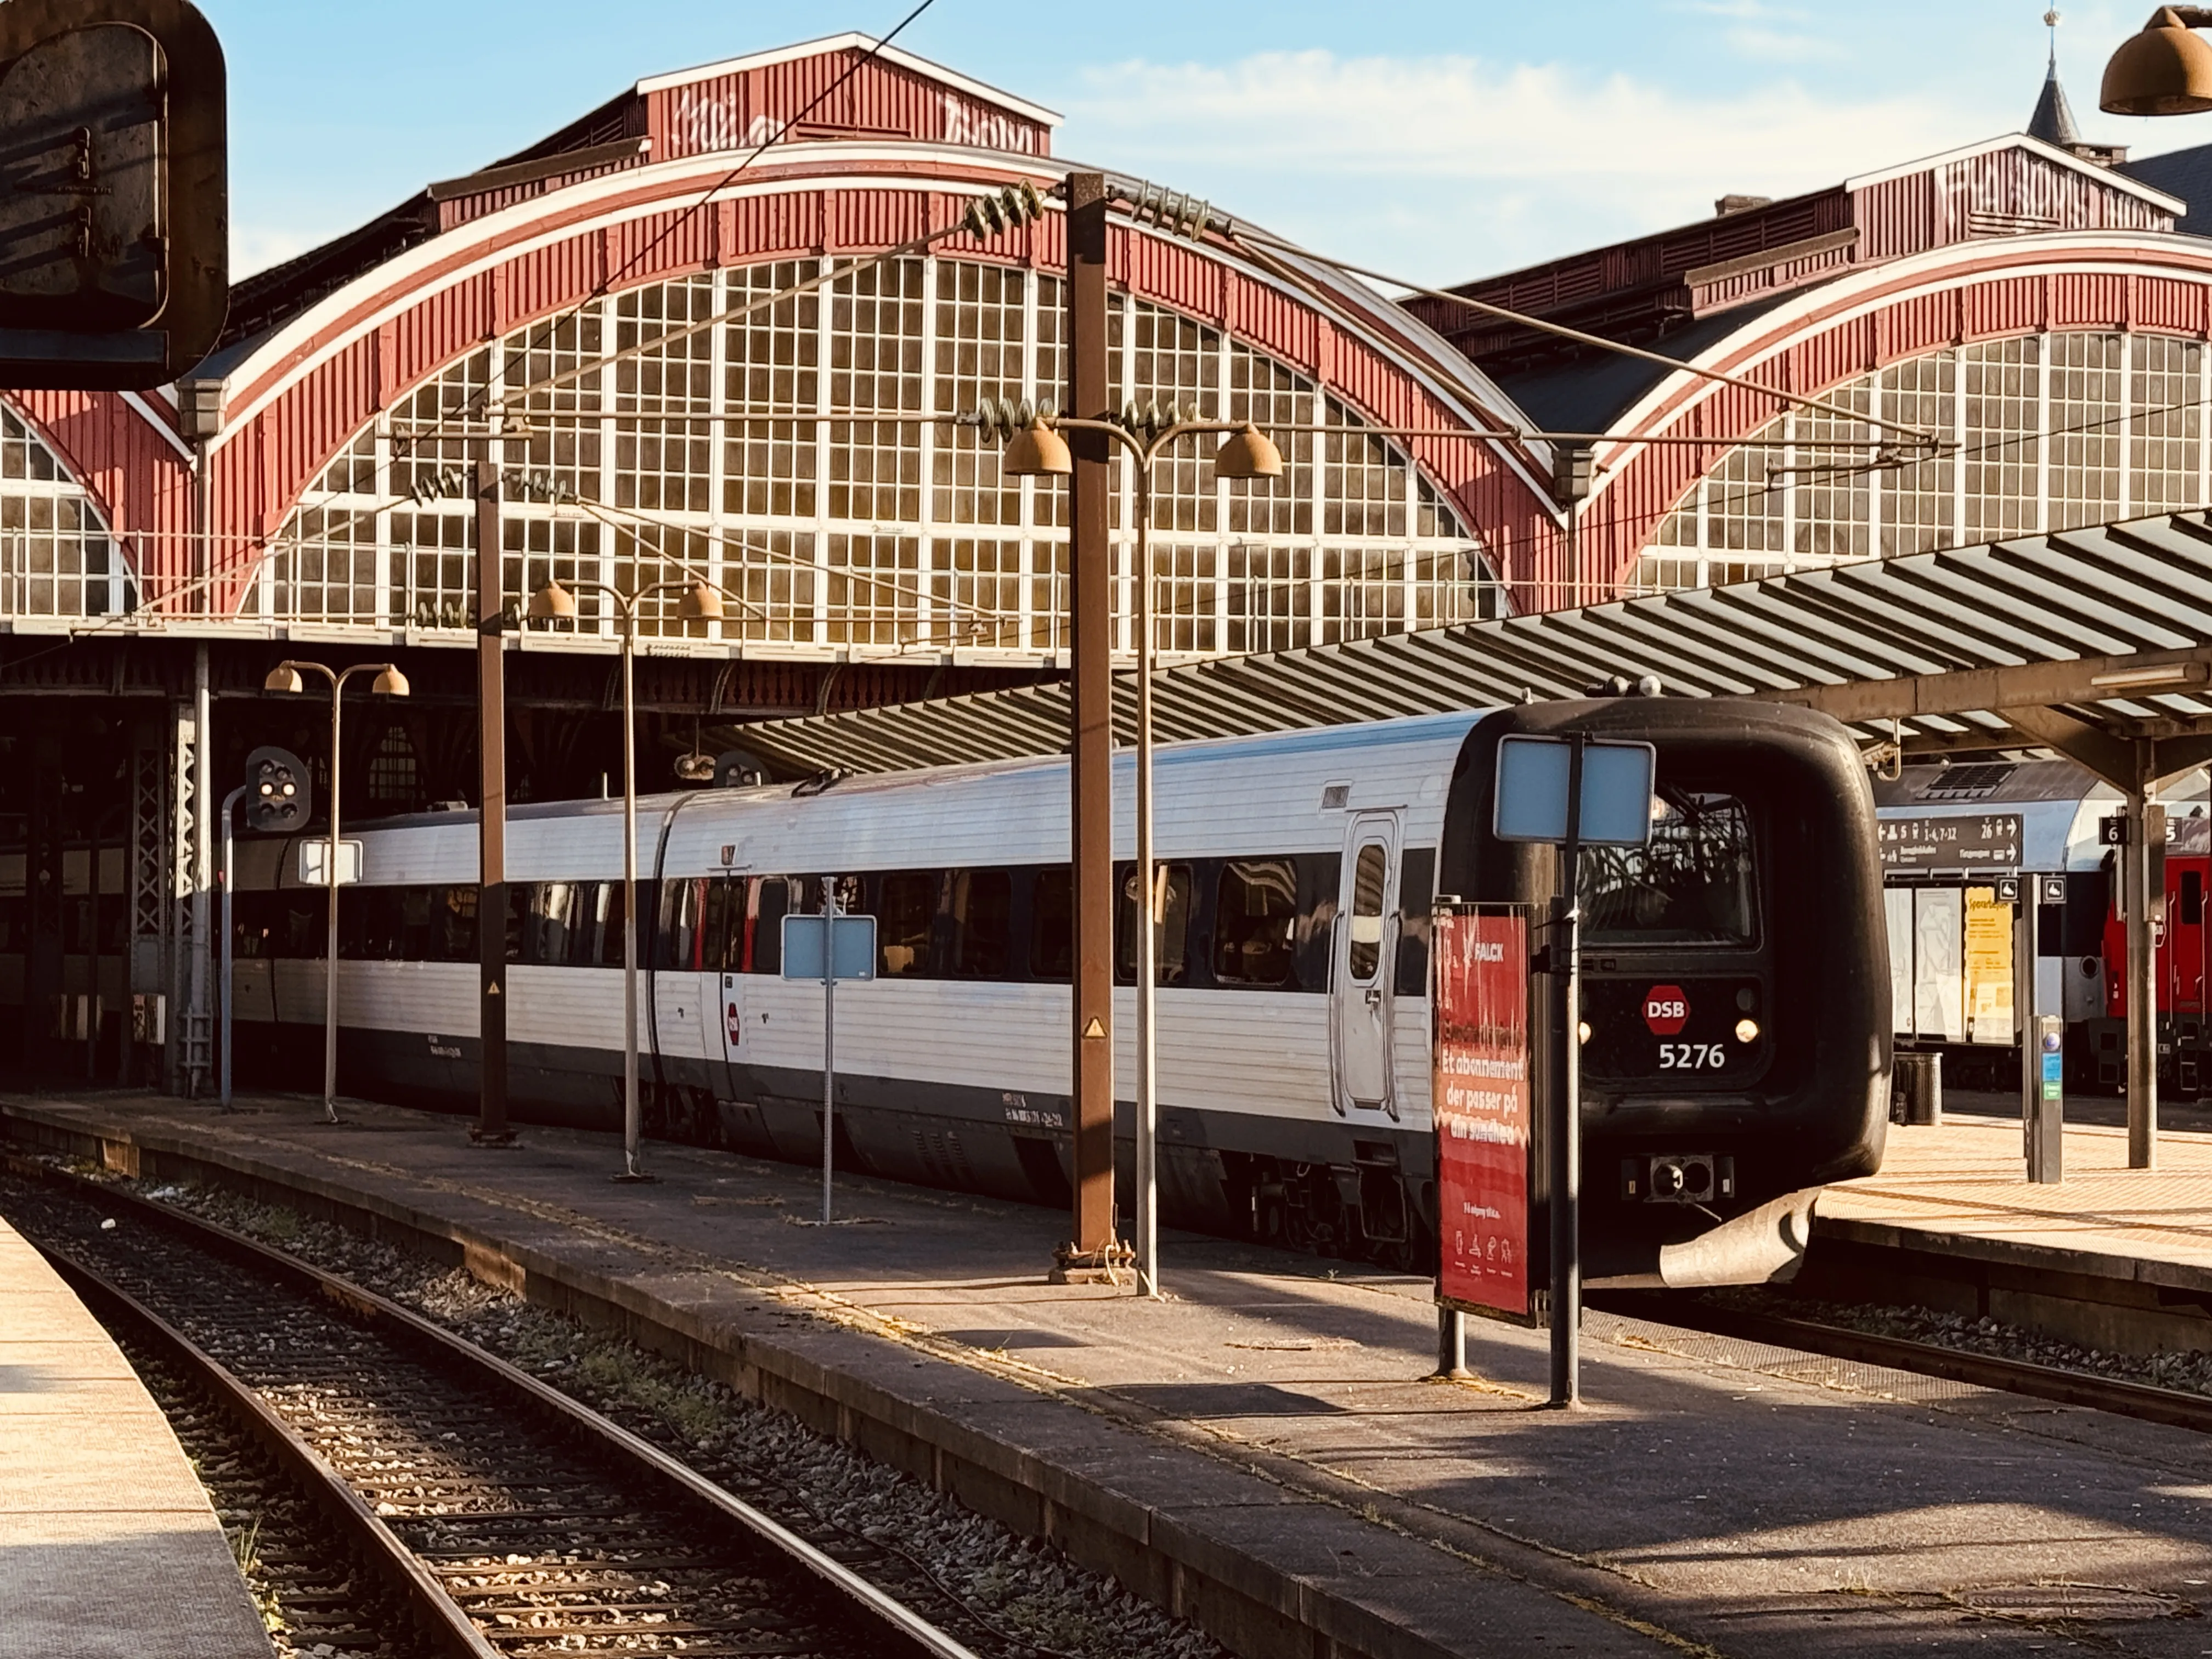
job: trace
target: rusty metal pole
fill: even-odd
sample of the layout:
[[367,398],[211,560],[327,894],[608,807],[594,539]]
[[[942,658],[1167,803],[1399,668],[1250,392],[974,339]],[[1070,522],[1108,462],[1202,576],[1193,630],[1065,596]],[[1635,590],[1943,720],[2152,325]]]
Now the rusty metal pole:
[[505,616],[500,480],[488,436],[475,440],[473,487],[477,575],[479,760],[479,873],[477,923],[480,966],[479,1066],[480,1115],[470,1137],[477,1145],[508,1146],[515,1139],[507,1122],[505,950],[507,899],[504,868],[505,823],[505,727],[503,664]]
[[[1109,501],[1112,484],[1110,439],[1103,431],[1070,431],[1071,451],[1069,582],[1072,649],[1071,870],[1073,927],[1072,1107],[1073,1139],[1073,1238],[1055,1253],[1054,1282],[1090,1282],[1110,1276],[1115,1259],[1113,1029],[1112,689],[1109,668],[1111,607]],[[1104,419],[1109,414],[1107,258],[1108,191],[1103,173],[1078,172],[1067,178],[1067,337],[1070,345],[1069,412],[1079,418]]]

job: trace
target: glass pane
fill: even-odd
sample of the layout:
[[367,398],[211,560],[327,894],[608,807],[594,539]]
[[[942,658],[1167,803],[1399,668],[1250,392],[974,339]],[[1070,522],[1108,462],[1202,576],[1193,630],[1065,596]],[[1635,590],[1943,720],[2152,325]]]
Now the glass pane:
[[1221,982],[1284,987],[1293,982],[1295,934],[1297,919],[1297,883],[1293,860],[1235,861],[1224,866],[1218,887],[1213,975]]
[[1665,814],[1654,823],[1648,847],[1589,848],[1582,853],[1580,872],[1586,941],[1592,945],[1751,944],[1757,939],[1754,852],[1749,812],[1741,799],[1723,794],[1686,793],[1661,788]]
[[1031,925],[1030,972],[1033,979],[1065,981],[1072,978],[1073,934],[1071,877],[1067,866],[1054,866],[1036,871],[1031,885]]
[[963,976],[994,979],[1006,978],[1010,963],[1012,879],[1011,871],[962,872],[953,878],[952,915],[956,931],[955,972]]
[[917,975],[928,971],[930,930],[936,913],[939,878],[935,872],[900,872],[881,877],[877,911],[880,975]]
[[1379,842],[1369,842],[1359,848],[1355,865],[1352,906],[1347,922],[1349,932],[1349,970],[1351,977],[1362,982],[1374,979],[1379,963],[1387,870],[1387,849]]
[[[1156,985],[1181,984],[1187,976],[1187,951],[1191,877],[1190,866],[1179,864],[1155,866],[1155,879],[1160,896],[1160,920],[1156,926]],[[1134,984],[1136,975],[1136,924],[1140,902],[1139,877],[1133,866],[1124,866],[1121,872],[1121,900],[1116,915],[1116,978],[1119,982]]]

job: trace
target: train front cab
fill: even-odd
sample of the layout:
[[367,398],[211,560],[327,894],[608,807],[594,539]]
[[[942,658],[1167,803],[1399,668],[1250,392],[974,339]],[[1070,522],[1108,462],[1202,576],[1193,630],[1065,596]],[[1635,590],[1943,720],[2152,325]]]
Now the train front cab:
[[[1452,786],[1440,859],[1439,891],[1472,900],[1547,905],[1559,862],[1553,848],[1500,843],[1491,836],[1497,743],[1510,732],[1649,739],[1657,750],[1656,823],[1647,849],[1588,849],[1583,856],[1582,1136],[1586,1273],[1593,1278],[1648,1272],[1654,1247],[1690,1237],[1774,1197],[1879,1168],[1887,1121],[1891,1021],[1889,979],[1872,790],[1850,734],[1827,717],[1783,706],[1727,700],[1621,698],[1508,708],[1484,720],[1469,736]],[[1540,1019],[1533,1036],[1538,1056],[1546,1051]]]

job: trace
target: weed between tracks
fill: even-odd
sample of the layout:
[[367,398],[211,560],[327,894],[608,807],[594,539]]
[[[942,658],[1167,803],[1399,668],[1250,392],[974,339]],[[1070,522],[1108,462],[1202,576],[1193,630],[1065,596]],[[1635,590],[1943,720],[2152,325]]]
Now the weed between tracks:
[[1212,1639],[1046,1546],[1023,1539],[921,1483],[629,1342],[597,1332],[470,1276],[282,1206],[265,1205],[218,1188],[129,1183],[136,1189],[264,1241],[394,1298],[591,1406],[804,1533],[830,1525],[895,1553],[890,1574],[869,1573],[936,1618],[930,1603],[953,1597],[1013,1641],[972,1641],[976,1647],[1074,1656],[1074,1659],[1226,1659]]

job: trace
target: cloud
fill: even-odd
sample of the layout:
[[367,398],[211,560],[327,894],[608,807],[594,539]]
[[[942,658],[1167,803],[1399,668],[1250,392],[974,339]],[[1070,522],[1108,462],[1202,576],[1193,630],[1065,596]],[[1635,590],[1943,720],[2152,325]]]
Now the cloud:
[[1825,98],[1789,81],[1705,98],[1664,89],[1622,73],[1600,76],[1550,65],[1497,64],[1467,58],[1363,58],[1309,51],[1260,54],[1225,65],[1133,61],[1088,71],[1060,148],[1074,155],[1112,155],[1118,165],[1159,169],[1164,183],[1211,193],[1224,205],[1324,249],[1344,250],[1355,234],[1411,276],[1462,278],[1703,217],[1723,192],[1787,195],[2008,130],[2008,120],[1934,100]]

